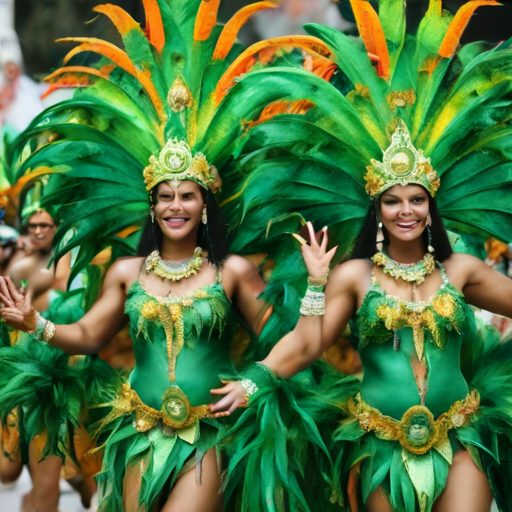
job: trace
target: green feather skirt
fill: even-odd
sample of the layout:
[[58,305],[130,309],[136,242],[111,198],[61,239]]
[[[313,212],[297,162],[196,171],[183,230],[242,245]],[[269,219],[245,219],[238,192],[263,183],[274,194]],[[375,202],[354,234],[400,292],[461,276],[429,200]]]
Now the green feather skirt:
[[37,436],[44,436],[45,440],[41,454],[43,458],[53,455],[79,463],[75,447],[75,434],[83,433],[83,428],[91,419],[86,404],[93,394],[96,400],[110,400],[118,380],[118,376],[110,366],[99,358],[71,357],[60,350],[26,336],[14,346],[0,349],[0,418],[5,427],[8,423],[9,414],[14,410],[18,410],[18,426],[20,434],[20,448],[26,462],[27,446]]
[[[385,489],[395,512],[431,512],[433,504],[445,488],[452,456],[432,448],[423,455],[416,455],[405,449],[397,442],[377,438],[373,432],[364,431],[355,417],[345,420],[334,434],[332,451],[337,452],[335,470],[341,479],[347,501],[357,510],[364,511],[364,504],[369,495],[378,488]],[[466,449],[479,469],[487,475],[495,499],[501,512],[512,512],[512,341],[501,342],[490,329],[465,363],[465,373],[469,376],[470,388],[478,390],[480,397],[480,407],[469,425],[451,430],[449,434],[452,454],[462,449]]]
[[135,414],[129,414],[117,419],[107,427],[109,432],[104,445],[103,463],[101,471],[96,477],[99,493],[98,512],[124,512],[129,503],[129,510],[144,512],[160,508],[166,501],[177,479],[189,470],[196,468],[196,481],[201,484],[201,461],[207,451],[217,445],[221,431],[215,421],[201,420],[194,439],[183,440],[177,431],[162,424],[146,432],[138,432],[134,426]]

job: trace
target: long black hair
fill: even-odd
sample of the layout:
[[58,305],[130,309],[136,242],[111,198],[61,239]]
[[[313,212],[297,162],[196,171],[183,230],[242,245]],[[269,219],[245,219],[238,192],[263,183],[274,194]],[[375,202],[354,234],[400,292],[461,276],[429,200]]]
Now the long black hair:
[[[378,228],[376,202],[372,201],[371,209],[368,213],[362,229],[356,240],[350,259],[368,259],[378,252],[376,244]],[[439,213],[435,199],[427,192],[429,203],[429,211],[432,222],[430,229],[432,239],[431,244],[435,250],[435,260],[442,262],[449,258],[453,251],[442,219]],[[428,233],[426,228],[422,235],[425,251],[427,251],[428,245]],[[384,246],[389,246],[389,238],[385,227],[381,227],[384,237]]]
[[[206,225],[201,222],[198,232],[197,242],[198,246],[202,247],[208,254],[208,261],[219,268],[228,255],[229,251],[229,244],[227,234],[227,225],[221,213],[217,202],[212,192],[201,187],[202,196],[207,208],[207,216],[208,220]],[[142,234],[138,247],[138,256],[147,256],[156,249],[160,250],[163,242],[163,234],[157,222],[153,223],[149,217]],[[157,186],[152,189],[150,196],[152,205],[156,204],[157,199],[156,195],[158,187]]]

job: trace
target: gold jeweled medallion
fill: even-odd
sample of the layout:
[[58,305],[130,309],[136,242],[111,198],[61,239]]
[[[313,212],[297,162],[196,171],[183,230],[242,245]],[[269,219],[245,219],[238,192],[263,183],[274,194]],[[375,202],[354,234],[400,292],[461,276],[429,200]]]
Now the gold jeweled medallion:
[[181,428],[186,422],[190,413],[190,403],[184,392],[177,386],[172,386],[168,389],[167,389],[162,397],[162,420],[165,424],[174,428]]
[[406,411],[400,421],[382,414],[379,410],[372,407],[363,400],[359,394],[354,398],[349,400],[348,407],[351,414],[357,418],[362,429],[368,432],[373,432],[377,438],[389,441],[398,441],[406,450],[417,455],[421,455],[433,448],[443,450],[449,442],[449,431],[455,428],[460,428],[470,424],[480,405],[480,396],[477,390],[473,390],[463,399],[452,404],[448,412],[441,414],[436,420],[429,408],[422,406],[413,406]]

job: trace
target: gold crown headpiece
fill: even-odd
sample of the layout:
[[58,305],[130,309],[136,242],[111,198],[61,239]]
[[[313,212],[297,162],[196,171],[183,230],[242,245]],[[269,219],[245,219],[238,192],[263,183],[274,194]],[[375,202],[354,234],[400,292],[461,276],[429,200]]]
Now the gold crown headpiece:
[[143,174],[147,190],[150,190],[163,181],[177,181],[190,180],[195,182],[206,189],[211,188],[214,192],[220,187],[220,180],[214,167],[209,165],[204,154],[198,152],[193,156],[190,148],[187,142],[183,140],[169,139],[157,156],[153,155],[149,160],[150,164],[145,169]]
[[417,150],[412,143],[408,129],[402,120],[398,119],[398,125],[392,136],[392,143],[384,153],[382,162],[372,159],[365,176],[366,186],[366,192],[373,198],[377,197],[384,192],[395,185],[402,185],[417,184],[426,188],[433,198],[440,185],[440,179],[430,163],[430,158],[425,157],[422,150]]

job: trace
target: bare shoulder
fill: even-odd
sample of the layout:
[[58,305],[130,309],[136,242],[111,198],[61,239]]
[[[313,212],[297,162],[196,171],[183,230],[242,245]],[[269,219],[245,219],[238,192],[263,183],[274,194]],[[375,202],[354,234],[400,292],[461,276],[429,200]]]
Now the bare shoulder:
[[443,264],[448,274],[460,274],[464,273],[471,272],[486,264],[476,257],[468,254],[462,253],[452,253],[449,258],[444,261]]
[[37,257],[34,255],[30,255],[21,259],[14,263],[9,271],[9,275],[14,281],[27,280],[29,279],[31,274],[37,269]]
[[460,290],[463,290],[468,285],[485,279],[490,269],[483,261],[471,255],[462,253],[454,253],[447,259],[443,263],[448,278],[452,284]]
[[337,266],[331,273],[328,281],[336,284],[345,286],[350,285],[354,287],[363,281],[364,281],[370,278],[372,267],[372,263],[364,259],[352,259],[354,260],[349,260]]
[[143,257],[124,257],[116,260],[109,269],[106,276],[105,281],[109,283],[117,283],[122,285],[129,286],[138,278],[145,258]]
[[230,255],[225,261],[223,265],[223,270],[224,276],[229,275],[233,275],[239,277],[247,275],[253,273],[257,272],[257,267],[251,261],[244,257],[237,255]]

